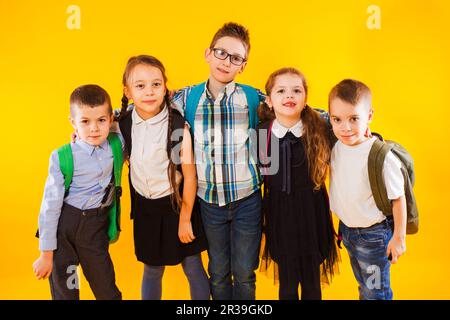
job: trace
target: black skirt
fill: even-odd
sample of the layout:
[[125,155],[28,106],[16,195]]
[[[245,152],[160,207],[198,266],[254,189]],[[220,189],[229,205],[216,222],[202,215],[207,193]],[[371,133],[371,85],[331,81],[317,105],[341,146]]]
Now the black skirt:
[[179,264],[185,257],[197,254],[207,249],[207,243],[199,209],[198,200],[196,200],[191,217],[193,231],[195,238],[193,242],[184,245],[178,238],[179,214],[173,209],[170,195],[159,199],[148,199],[143,197],[136,191],[133,212],[134,210],[134,235],[135,253],[138,260],[146,264],[154,266],[175,265]]

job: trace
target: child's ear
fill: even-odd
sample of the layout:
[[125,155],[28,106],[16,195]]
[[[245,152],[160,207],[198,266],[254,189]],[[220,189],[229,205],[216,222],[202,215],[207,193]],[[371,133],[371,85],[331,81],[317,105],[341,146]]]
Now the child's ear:
[[208,63],[210,62],[211,54],[212,50],[209,48],[208,47],[205,51],[205,59]]
[[372,106],[369,111],[368,122],[370,123],[372,121],[373,117],[374,110]]
[[243,73],[244,70],[247,64],[247,61],[243,63],[240,67],[239,73]]
[[128,100],[131,100],[130,94],[128,89],[127,86],[124,86],[123,90],[123,94],[126,96]]
[[69,120],[72,126],[73,127],[75,132],[77,132],[77,127],[75,121],[75,119],[73,117],[69,116]]
[[269,96],[266,96],[265,101],[265,102],[268,106],[271,110],[273,108],[271,100]]

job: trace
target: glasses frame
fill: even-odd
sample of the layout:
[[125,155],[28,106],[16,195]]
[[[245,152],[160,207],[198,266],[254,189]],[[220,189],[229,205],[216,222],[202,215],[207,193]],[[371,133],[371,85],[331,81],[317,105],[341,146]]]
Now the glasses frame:
[[[244,58],[239,55],[234,55],[229,53],[225,50],[221,48],[212,48],[209,50],[213,51],[214,56],[218,59],[221,60],[225,60],[228,58],[230,58],[230,63],[234,64],[232,65],[240,66],[248,60]],[[238,64],[233,62],[232,59],[233,57],[237,57],[243,60],[242,61],[240,64]],[[225,53],[226,55],[226,57],[219,57],[216,53],[217,51],[221,51]]]

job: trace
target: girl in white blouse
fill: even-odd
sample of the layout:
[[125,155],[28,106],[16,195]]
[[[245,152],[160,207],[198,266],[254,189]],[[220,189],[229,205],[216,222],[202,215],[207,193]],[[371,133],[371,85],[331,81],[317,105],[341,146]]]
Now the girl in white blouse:
[[[134,221],[134,234],[135,252],[138,260],[144,263],[144,273],[142,285],[142,299],[161,299],[162,279],[165,265],[175,265],[181,263],[190,285],[191,298],[207,300],[210,294],[208,278],[204,269],[200,254],[207,246],[196,198],[197,182],[195,165],[193,157],[191,136],[182,116],[169,107],[169,92],[166,86],[167,80],[164,67],[159,60],[151,56],[140,55],[129,59],[123,77],[124,95],[122,99],[122,109],[119,116],[119,124],[129,156],[130,193],[132,202],[132,217]],[[134,106],[128,105],[131,99]]]

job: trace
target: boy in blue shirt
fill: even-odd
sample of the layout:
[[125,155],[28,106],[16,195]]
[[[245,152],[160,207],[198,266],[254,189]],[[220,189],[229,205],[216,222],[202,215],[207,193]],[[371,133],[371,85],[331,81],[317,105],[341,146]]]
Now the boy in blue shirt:
[[256,276],[254,271],[258,266],[259,260],[258,256],[261,237],[261,198],[260,187],[261,181],[256,160],[251,151],[250,131],[257,125],[256,106],[266,98],[262,93],[251,87],[235,83],[234,78],[244,71],[247,62],[250,45],[248,30],[236,23],[227,23],[217,31],[205,53],[205,59],[211,71],[208,80],[203,84],[184,88],[177,92],[173,98],[173,106],[184,115],[190,126],[194,140],[194,148],[198,180],[198,189],[197,194],[200,199],[202,218],[209,246],[209,271],[212,295],[213,299],[255,299],[255,284]]
[[50,158],[50,165],[39,216],[39,248],[42,255],[32,264],[37,279],[45,279],[49,278],[53,300],[72,300],[79,299],[78,279],[76,273],[76,268],[80,263],[96,299],[121,299],[121,293],[115,283],[114,267],[109,254],[108,219],[108,207],[112,204],[113,182],[113,155],[111,147],[107,139],[113,119],[110,97],[106,91],[97,85],[84,85],[74,90],[70,98],[70,119],[78,138],[71,146],[73,157],[73,176],[69,190],[65,192],[65,180],[60,168],[60,162],[57,150],[53,151]]

